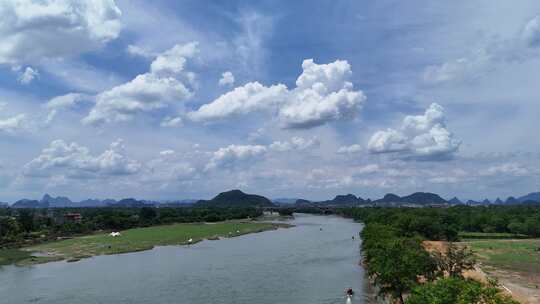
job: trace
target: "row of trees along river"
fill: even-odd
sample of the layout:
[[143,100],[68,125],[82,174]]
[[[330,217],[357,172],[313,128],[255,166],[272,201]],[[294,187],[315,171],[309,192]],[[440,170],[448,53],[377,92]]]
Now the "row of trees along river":
[[[518,303],[501,293],[494,281],[486,285],[463,277],[463,271],[472,269],[475,263],[472,253],[467,248],[455,246],[452,242],[459,239],[458,231],[479,232],[499,232],[521,233],[534,237],[540,236],[540,206],[505,206],[473,207],[461,206],[449,208],[348,208],[336,210],[339,214],[366,223],[362,233],[362,252],[367,273],[379,290],[380,295],[399,303],[416,304],[437,303],[441,304],[464,303],[502,304]],[[425,240],[450,242],[444,252],[428,252],[424,244]]]

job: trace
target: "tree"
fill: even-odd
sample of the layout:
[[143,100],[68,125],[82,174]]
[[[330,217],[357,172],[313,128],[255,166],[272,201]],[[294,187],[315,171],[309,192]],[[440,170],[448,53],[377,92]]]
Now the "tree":
[[15,219],[11,217],[5,216],[0,216],[0,243],[8,242],[14,240],[16,236],[20,231],[20,229],[19,225]]
[[292,208],[280,208],[282,209],[278,209],[278,212],[280,216],[292,216],[294,212],[294,209]]
[[18,220],[20,225],[23,229],[23,230],[27,232],[31,232],[34,228],[34,216],[33,211],[26,209],[22,209],[19,211],[19,215]]
[[512,221],[507,227],[510,232],[516,234],[526,234],[527,232],[527,227],[524,223],[516,221]]
[[474,256],[471,250],[466,247],[460,247],[450,242],[446,249],[444,253],[437,252],[431,253],[437,265],[437,267],[441,275],[447,275],[451,277],[458,277],[462,278],[464,270],[469,270],[474,268],[475,262]]
[[535,237],[540,236],[540,219],[530,217],[532,218],[528,218],[525,222],[525,225],[527,230],[527,234]]
[[410,296],[405,303],[408,304],[520,304],[506,296],[501,294],[495,282],[491,282],[486,286],[479,282],[468,279],[469,280],[453,277],[449,277],[432,282],[428,282],[413,289]]
[[420,276],[431,280],[434,276],[435,270],[435,264],[428,253],[424,250],[419,239],[411,238],[395,238],[393,239],[385,240],[376,256],[372,256],[368,269],[368,273],[374,278],[375,282],[380,288],[382,294],[389,295],[400,303],[404,303],[403,295],[417,285]]
[[155,208],[149,207],[144,207],[140,209],[139,215],[140,219],[145,222],[147,222],[153,220],[157,215]]

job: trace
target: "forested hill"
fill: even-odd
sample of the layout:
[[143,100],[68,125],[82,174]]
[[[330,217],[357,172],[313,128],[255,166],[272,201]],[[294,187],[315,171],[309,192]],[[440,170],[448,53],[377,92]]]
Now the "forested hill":
[[247,194],[239,190],[230,190],[232,191],[223,192],[219,194],[210,200],[200,200],[194,205],[199,206],[228,207],[230,206],[247,207],[270,207],[274,205],[269,199],[263,196],[252,194]]

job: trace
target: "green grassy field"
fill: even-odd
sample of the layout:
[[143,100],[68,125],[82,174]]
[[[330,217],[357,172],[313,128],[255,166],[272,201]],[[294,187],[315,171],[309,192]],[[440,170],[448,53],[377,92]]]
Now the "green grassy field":
[[24,251],[16,249],[5,249],[0,251],[0,265],[5,265],[15,263],[19,261],[20,261],[31,258],[31,253],[29,252]]
[[495,233],[473,232],[460,232],[458,236],[462,239],[525,239],[530,238],[529,236],[521,234],[501,233]]
[[462,242],[470,247],[477,256],[479,261],[485,265],[507,270],[534,273],[540,273],[540,239],[516,240],[495,240],[478,240]]
[[[132,229],[121,231],[121,237],[112,237],[107,234],[98,234],[42,244],[17,250],[0,250],[0,264],[32,264],[45,262],[53,260],[64,260],[73,261],[92,256],[125,253],[151,249],[155,246],[174,245],[180,245],[187,244],[189,239],[193,238],[193,243],[206,239],[215,239],[221,237],[232,237],[240,235],[274,229],[282,225],[269,223],[243,222],[230,221],[210,224],[201,223],[187,224],[178,224]],[[39,252],[39,257],[31,257],[30,252]]]

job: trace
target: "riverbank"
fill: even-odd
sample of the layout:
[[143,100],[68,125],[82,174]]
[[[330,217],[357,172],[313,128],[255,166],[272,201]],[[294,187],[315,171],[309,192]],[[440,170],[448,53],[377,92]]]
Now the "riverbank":
[[113,237],[106,233],[97,234],[41,244],[36,246],[7,250],[0,250],[0,265],[4,264],[29,265],[62,260],[73,262],[81,259],[99,255],[107,255],[149,250],[157,246],[194,244],[203,240],[212,240],[277,229],[283,227],[289,227],[291,225],[275,223],[235,221],[226,221],[228,222],[176,224],[132,229],[121,231],[121,236]]

